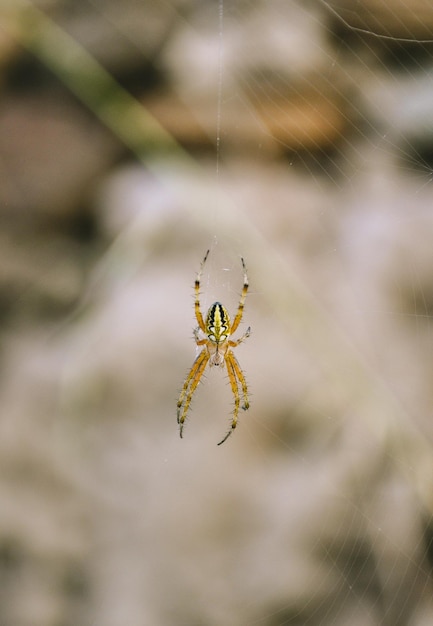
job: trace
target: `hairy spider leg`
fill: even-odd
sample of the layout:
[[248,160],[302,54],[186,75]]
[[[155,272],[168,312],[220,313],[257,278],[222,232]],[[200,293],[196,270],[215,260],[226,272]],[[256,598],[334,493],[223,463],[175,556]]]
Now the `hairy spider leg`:
[[[236,375],[240,382],[242,387],[244,398],[244,405],[241,407],[246,411],[249,407],[248,394],[248,390],[247,385],[244,374],[236,357],[232,351],[230,351],[230,357],[228,357],[232,359]],[[249,326],[245,333],[237,341],[229,340],[227,344],[231,347],[235,347],[237,346],[250,336],[251,330]]]
[[246,267],[243,257],[241,259],[244,272],[244,281],[240,299],[237,312],[232,325],[230,329],[230,334],[233,334],[237,329],[242,319],[244,307],[245,302],[249,286],[249,284]]
[[[182,438],[183,425],[194,393],[199,383],[210,357],[210,354],[206,346],[201,352],[195,361],[185,382],[177,404],[177,420],[180,425],[180,437]],[[184,399],[186,400],[181,415],[181,410]]]
[[225,361],[227,369],[229,379],[232,391],[234,398],[234,407],[232,423],[230,429],[222,440],[217,444],[218,446],[224,443],[232,433],[235,428],[236,428],[238,416],[240,401],[240,397],[238,383],[234,366],[232,361],[230,357],[232,351],[228,350],[225,355]]
[[237,346],[250,336],[251,332],[251,327],[248,327],[245,333],[237,340],[228,340],[228,345],[231,347],[235,347]]
[[200,328],[206,335],[206,328],[202,314],[200,308],[200,285],[203,269],[209,254],[209,249],[206,253],[201,265],[195,281],[195,315]]
[[241,385],[243,393],[244,403],[242,407],[245,411],[249,408],[248,391],[246,380],[242,370],[236,357],[232,351],[229,351],[228,357],[232,363],[233,368],[236,375]]

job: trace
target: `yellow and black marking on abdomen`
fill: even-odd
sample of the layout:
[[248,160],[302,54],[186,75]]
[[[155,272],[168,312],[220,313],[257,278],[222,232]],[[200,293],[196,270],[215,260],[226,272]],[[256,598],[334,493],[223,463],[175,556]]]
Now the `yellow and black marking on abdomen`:
[[230,334],[230,319],[227,311],[221,303],[215,302],[209,309],[206,318],[206,333],[210,341],[216,344],[222,343],[227,340]]

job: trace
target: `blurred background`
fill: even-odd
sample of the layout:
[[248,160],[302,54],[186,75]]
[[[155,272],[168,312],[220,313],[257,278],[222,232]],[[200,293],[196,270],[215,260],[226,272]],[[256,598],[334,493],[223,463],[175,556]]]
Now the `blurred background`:
[[[375,626],[426,626],[433,623],[433,369],[433,6],[430,0],[77,0],[0,0],[0,626]],[[251,287],[238,337],[251,325],[251,337],[235,350],[250,387],[251,406],[226,444],[216,447],[230,425],[233,399],[225,372],[208,370],[197,390],[181,441],[176,420],[176,400],[196,355],[193,282],[207,248],[210,252],[200,287],[203,312],[217,299],[234,315],[243,282],[241,256],[246,262]]]

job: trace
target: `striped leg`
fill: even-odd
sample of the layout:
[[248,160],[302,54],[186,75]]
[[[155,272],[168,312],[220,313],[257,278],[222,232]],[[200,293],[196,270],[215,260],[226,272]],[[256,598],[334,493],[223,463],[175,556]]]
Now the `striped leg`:
[[[177,420],[180,425],[180,436],[182,439],[183,427],[192,397],[199,383],[210,357],[209,351],[205,348],[204,348],[195,361],[187,378],[186,379],[177,404]],[[183,409],[181,412],[182,406],[183,404]]]
[[230,429],[222,440],[217,444],[220,445],[226,441],[236,427],[237,423],[240,403],[240,397],[238,384],[235,370],[232,358],[232,354],[230,350],[228,350],[225,356],[225,360],[230,383],[232,391],[234,398],[234,407],[232,423]]

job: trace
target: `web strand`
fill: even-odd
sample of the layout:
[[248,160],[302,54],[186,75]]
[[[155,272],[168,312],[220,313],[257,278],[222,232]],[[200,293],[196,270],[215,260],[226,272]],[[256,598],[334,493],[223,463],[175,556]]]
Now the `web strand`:
[[223,78],[223,63],[224,41],[224,0],[219,0],[219,7],[218,11],[219,23],[219,38],[218,61],[217,94],[217,113],[216,144],[216,170],[217,182],[219,179],[220,160],[221,140],[222,108]]

